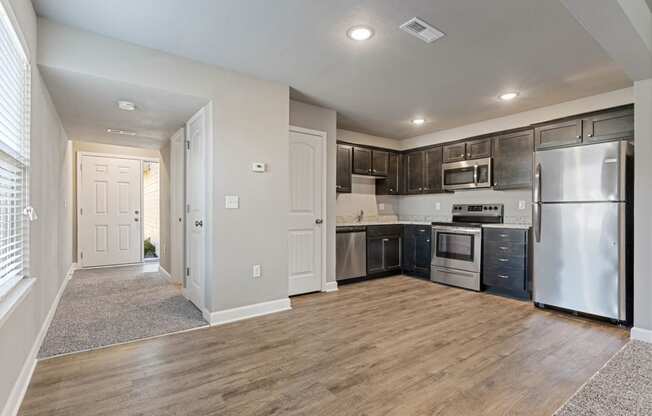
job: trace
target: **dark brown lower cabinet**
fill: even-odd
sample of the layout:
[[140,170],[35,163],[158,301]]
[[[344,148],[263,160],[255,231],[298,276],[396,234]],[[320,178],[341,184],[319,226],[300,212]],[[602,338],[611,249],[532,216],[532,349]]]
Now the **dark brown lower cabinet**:
[[404,225],[403,234],[402,259],[402,269],[405,274],[427,278],[430,278],[431,254],[431,227],[427,225]]
[[372,226],[367,227],[367,275],[374,275],[401,271],[401,256],[402,226],[398,225]]
[[483,228],[482,283],[486,290],[522,299],[530,299],[531,295],[530,262],[530,229],[490,228]]

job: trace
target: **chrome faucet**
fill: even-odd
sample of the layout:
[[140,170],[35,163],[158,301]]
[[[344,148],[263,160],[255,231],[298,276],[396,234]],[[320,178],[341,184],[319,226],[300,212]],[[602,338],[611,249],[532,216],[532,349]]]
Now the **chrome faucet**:
[[362,222],[363,217],[364,215],[364,211],[362,210],[360,210],[360,214],[356,216],[357,222]]

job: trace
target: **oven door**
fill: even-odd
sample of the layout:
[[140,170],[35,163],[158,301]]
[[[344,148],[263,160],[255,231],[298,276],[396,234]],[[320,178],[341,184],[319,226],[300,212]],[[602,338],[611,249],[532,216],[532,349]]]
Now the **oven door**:
[[468,189],[490,187],[492,180],[492,158],[485,158],[474,160],[457,162],[444,164],[442,168],[443,182],[443,186],[444,190]]
[[481,228],[471,228],[448,226],[432,226],[432,266],[449,268],[479,273],[481,269],[481,240],[482,232]]

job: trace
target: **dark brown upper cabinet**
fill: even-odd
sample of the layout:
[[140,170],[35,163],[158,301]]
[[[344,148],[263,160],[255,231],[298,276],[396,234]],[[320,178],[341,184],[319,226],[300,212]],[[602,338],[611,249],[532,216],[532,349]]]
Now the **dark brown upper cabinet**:
[[446,163],[461,161],[466,160],[466,143],[456,143],[452,144],[443,146],[443,162]]
[[353,173],[363,175],[372,175],[372,150],[367,148],[359,147],[353,147]]
[[402,191],[402,162],[401,164],[402,157],[400,154],[392,152],[388,152],[388,169],[386,178],[377,180],[376,185],[376,194],[381,195],[399,195]]
[[443,187],[442,184],[442,170],[443,152],[442,147],[435,147],[424,151],[424,180],[423,193],[435,193],[442,192]]
[[386,176],[388,173],[389,156],[389,152],[380,150],[372,150],[372,175],[379,176]]
[[407,194],[418,194],[423,192],[424,170],[424,151],[415,151],[405,154],[405,190]]
[[576,119],[574,120],[564,121],[537,127],[534,129],[535,139],[535,145],[536,149],[541,149],[580,144],[582,141],[582,119]]
[[466,143],[466,160],[474,159],[485,158],[491,157],[492,153],[492,141],[490,137],[486,139],[477,140],[471,141]]
[[634,138],[634,113],[633,109],[628,109],[624,110],[612,112],[604,114],[600,114],[585,118],[583,121],[583,131],[584,141],[589,143],[609,140],[630,139]]
[[352,146],[339,144],[337,146],[337,159],[336,182],[336,191],[340,193],[351,193],[352,177],[351,179],[352,169],[352,162],[353,150]]
[[532,184],[533,142],[534,134],[532,130],[527,130],[508,134],[496,137],[493,142],[494,172],[494,189],[500,190],[507,189],[522,189],[531,188]]

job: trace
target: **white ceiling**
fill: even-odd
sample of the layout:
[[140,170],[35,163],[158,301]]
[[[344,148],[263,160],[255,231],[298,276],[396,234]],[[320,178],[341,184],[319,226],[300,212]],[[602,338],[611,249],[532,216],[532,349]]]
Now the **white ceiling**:
[[[114,81],[48,67],[40,67],[41,72],[70,140],[98,142],[125,146],[159,148],[195,113],[206,104],[206,100],[195,97],[172,94],[168,92]],[[137,106],[136,111],[129,112],[118,109],[117,100],[126,100],[134,102]],[[137,136],[126,136],[107,133],[107,128],[137,132]]]
[[[133,43],[288,84],[293,98],[338,110],[338,127],[394,138],[404,138],[626,87],[632,83],[557,0],[339,0],[317,1],[293,0],[135,0],[119,2],[100,0],[33,0],[39,15],[73,26]],[[446,37],[432,44],[427,44],[401,31],[399,25],[416,15],[446,33]],[[371,25],[376,34],[369,42],[357,43],[346,39],[345,30],[356,24]],[[509,103],[499,102],[496,97],[503,91],[516,89],[521,92],[520,98]],[[427,118],[427,124],[417,129],[408,122],[417,115]]]

